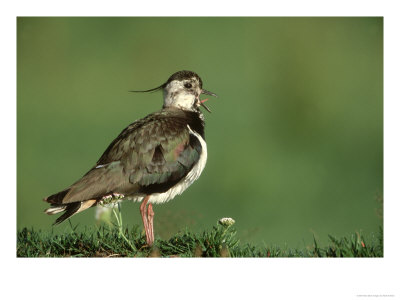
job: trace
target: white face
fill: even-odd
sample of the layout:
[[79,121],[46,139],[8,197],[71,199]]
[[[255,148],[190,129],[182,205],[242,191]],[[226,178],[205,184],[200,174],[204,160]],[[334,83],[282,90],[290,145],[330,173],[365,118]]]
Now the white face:
[[197,78],[193,77],[193,78],[182,80],[184,81],[175,80],[171,81],[164,89],[164,107],[175,107],[187,110],[194,110],[200,106],[200,101],[199,97],[201,93],[200,83]]

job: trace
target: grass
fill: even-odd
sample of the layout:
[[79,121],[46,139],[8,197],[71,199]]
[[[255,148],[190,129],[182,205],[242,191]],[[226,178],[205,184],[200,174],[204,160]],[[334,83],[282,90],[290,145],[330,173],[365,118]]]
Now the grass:
[[191,232],[187,229],[177,234],[168,240],[156,239],[152,248],[147,247],[145,238],[139,226],[122,229],[122,223],[118,226],[102,226],[96,229],[86,228],[78,233],[76,229],[71,226],[71,232],[60,235],[31,229],[24,228],[17,231],[17,257],[383,257],[383,232],[381,227],[377,233],[366,238],[356,232],[347,237],[340,238],[329,236],[330,241],[328,247],[320,247],[314,236],[314,244],[302,249],[282,248],[276,245],[263,247],[240,243],[236,236],[236,230],[234,226],[224,225],[219,224],[208,230],[198,233]]

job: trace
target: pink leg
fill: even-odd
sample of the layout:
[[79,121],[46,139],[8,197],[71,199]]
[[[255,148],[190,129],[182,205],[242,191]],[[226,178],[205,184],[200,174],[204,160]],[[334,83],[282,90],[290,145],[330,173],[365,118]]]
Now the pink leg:
[[153,223],[154,213],[151,202],[148,206],[147,216],[149,232],[150,237],[150,241],[149,246],[151,246],[154,242],[154,238]]
[[146,206],[149,199],[149,196],[147,196],[142,200],[142,204],[140,206],[140,210],[144,227],[146,236],[146,241],[148,245],[150,245],[149,240],[149,230],[147,214],[147,206]]

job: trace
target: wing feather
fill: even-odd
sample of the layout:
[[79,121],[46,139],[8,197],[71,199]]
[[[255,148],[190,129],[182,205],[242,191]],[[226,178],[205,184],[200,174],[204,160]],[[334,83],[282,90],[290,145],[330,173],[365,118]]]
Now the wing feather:
[[108,147],[98,161],[96,165],[79,180],[63,191],[45,198],[48,203],[64,204],[84,201],[90,199],[98,199],[110,193],[120,193],[125,195],[157,193],[164,192],[174,185],[187,175],[191,168],[199,159],[201,152],[201,145],[197,138],[191,134],[187,126],[188,120],[185,114],[178,110],[174,113],[162,111],[150,115],[133,123],[123,130],[118,136]]

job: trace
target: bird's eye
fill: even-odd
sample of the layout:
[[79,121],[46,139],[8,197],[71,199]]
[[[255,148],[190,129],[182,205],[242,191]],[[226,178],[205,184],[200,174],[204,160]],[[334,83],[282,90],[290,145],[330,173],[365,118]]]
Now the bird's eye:
[[191,88],[192,86],[192,84],[190,83],[185,83],[184,86],[186,88]]

